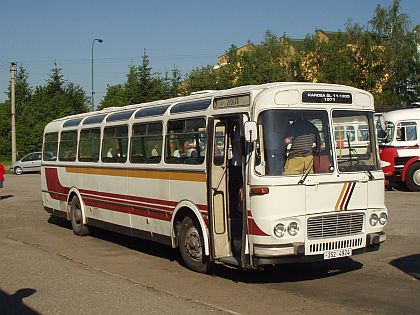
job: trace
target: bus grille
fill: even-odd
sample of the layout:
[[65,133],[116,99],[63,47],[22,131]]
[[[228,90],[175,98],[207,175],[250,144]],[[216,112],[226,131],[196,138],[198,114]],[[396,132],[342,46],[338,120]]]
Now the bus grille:
[[353,235],[361,233],[363,229],[364,215],[363,213],[345,213],[341,214],[338,214],[323,216],[316,217],[308,219],[307,228],[307,233],[308,239],[319,239],[323,238],[344,236]]

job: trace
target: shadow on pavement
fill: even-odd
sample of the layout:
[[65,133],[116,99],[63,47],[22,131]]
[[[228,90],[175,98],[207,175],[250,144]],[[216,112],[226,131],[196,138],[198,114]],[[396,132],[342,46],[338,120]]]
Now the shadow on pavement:
[[33,315],[42,313],[37,312],[24,304],[23,299],[32,295],[37,291],[34,289],[28,288],[24,288],[15,292],[14,294],[10,295],[6,293],[0,289],[0,309],[1,314],[5,315],[12,314],[24,314],[22,315],[29,314]]
[[[213,275],[237,282],[250,283],[265,283],[296,282],[324,278],[358,270],[364,267],[362,264],[350,258],[342,258],[313,263],[307,263],[287,264],[272,266],[271,265],[259,270],[244,270],[226,267],[218,265],[214,268]],[[132,250],[172,261],[177,261],[180,265],[185,266],[177,249],[173,249],[169,246],[150,241],[129,236],[110,231],[97,228],[93,228],[91,234],[93,237],[131,249]],[[48,221],[50,223],[66,229],[71,229],[71,223],[63,218],[51,216]]]
[[70,221],[64,218],[52,215],[51,215],[48,220],[48,223],[53,224],[60,227],[68,229],[72,229]]
[[[181,261],[177,250],[173,249],[169,246],[143,239],[137,238],[130,236],[94,227],[90,227],[91,236],[111,243],[117,244],[124,247],[150,255],[163,258],[172,261]],[[70,221],[67,220],[61,217],[50,216],[47,223],[53,224],[60,227],[71,230],[72,229]]]
[[388,185],[384,188],[388,191],[394,191],[407,192],[411,192],[407,187],[405,184],[401,183],[392,183]]
[[14,195],[0,195],[0,200],[2,200],[14,197]]
[[290,264],[285,264],[272,266],[268,266],[260,270],[245,270],[222,268],[218,268],[214,274],[214,275],[228,279],[236,282],[251,283],[273,283],[294,282],[298,282],[323,278],[334,276],[361,269],[364,265],[350,258],[342,258],[328,261]]
[[390,262],[391,265],[419,280],[420,280],[420,254],[416,254],[408,256],[407,256],[396,259]]
[[[231,280],[235,282],[250,283],[269,283],[298,282],[329,277],[354,271],[363,268],[362,264],[350,258],[343,258],[313,263],[287,264],[272,266],[266,266],[265,268],[257,270],[245,270],[228,267],[221,265],[216,265],[211,276],[215,276]],[[170,261],[177,261],[181,266],[186,267],[179,253],[178,249],[173,249],[169,246],[108,231],[105,230],[95,229],[93,236],[109,242],[117,244],[139,252],[169,260]]]

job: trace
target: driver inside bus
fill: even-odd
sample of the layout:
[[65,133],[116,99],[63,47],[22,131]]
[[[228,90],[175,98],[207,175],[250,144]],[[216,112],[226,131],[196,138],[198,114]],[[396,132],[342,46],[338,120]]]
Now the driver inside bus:
[[320,140],[318,129],[310,122],[301,116],[291,125],[286,132],[286,136],[284,140],[284,144],[289,147],[287,159],[285,165],[285,175],[304,174],[308,172],[313,174],[314,157],[314,153],[318,151]]

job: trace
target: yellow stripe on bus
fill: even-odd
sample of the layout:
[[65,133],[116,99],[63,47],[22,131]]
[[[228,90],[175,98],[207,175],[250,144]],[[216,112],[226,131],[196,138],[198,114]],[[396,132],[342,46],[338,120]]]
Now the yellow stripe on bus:
[[159,179],[185,181],[202,182],[206,182],[206,173],[190,172],[162,171],[148,170],[126,169],[97,168],[79,167],[66,167],[66,171],[69,173],[85,174],[94,175],[105,175],[110,176],[129,177],[138,178]]
[[341,202],[341,198],[342,200],[343,195],[346,190],[348,183],[344,183],[344,184],[339,197],[335,206],[335,210],[337,211],[341,210],[339,208],[339,206]]

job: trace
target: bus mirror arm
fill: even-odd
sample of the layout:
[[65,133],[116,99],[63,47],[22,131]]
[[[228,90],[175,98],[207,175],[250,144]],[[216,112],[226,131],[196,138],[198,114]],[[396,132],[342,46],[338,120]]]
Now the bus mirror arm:
[[221,175],[219,180],[216,186],[217,187],[212,187],[212,190],[215,192],[217,192],[219,189],[221,183],[226,173],[227,168],[226,166],[222,166],[220,167],[224,170],[223,171],[222,175]]
[[252,121],[248,121],[244,123],[244,134],[246,142],[253,142],[257,141],[257,126],[256,122]]

